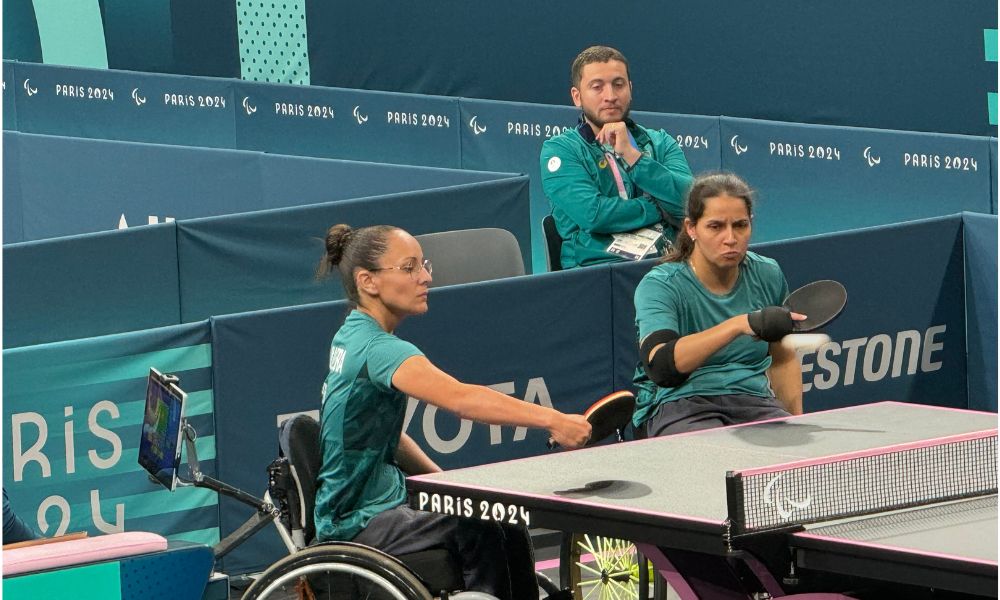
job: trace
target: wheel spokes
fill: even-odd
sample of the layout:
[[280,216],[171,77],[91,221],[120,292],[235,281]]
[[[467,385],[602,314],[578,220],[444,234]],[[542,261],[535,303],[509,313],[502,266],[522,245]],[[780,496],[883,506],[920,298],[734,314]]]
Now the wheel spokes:
[[580,575],[590,575],[585,581],[582,576],[576,584],[585,600],[593,598],[600,600],[634,600],[638,595],[638,564],[635,547],[628,541],[598,536],[584,535],[576,540],[580,555],[590,554],[593,558],[593,566],[581,559],[574,564]]

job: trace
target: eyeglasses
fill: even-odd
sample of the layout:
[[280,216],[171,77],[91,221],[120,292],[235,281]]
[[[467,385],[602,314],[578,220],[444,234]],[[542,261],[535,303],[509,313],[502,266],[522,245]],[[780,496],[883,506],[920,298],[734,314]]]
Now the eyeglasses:
[[422,263],[418,264],[412,262],[402,266],[394,266],[374,268],[367,270],[374,272],[386,270],[399,270],[409,275],[412,280],[416,281],[419,277],[421,270],[425,268],[429,275],[434,271],[430,259],[425,259]]

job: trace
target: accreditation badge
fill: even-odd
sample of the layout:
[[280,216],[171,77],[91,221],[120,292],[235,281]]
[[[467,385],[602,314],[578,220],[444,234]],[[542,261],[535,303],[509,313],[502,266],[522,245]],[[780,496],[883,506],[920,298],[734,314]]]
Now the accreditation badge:
[[630,260],[640,260],[657,252],[657,244],[663,235],[661,224],[651,227],[645,227],[632,231],[612,234],[613,241],[605,250],[610,253],[618,255]]

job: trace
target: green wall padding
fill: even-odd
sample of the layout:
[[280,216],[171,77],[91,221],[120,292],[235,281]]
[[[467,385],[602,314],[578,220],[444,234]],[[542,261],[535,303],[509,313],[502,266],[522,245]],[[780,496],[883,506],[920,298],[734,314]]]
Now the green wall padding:
[[237,19],[240,51],[241,75],[244,80],[309,85],[310,76],[304,0],[237,0]]
[[108,69],[108,62],[103,23],[98,0],[34,0],[33,4],[38,28],[43,61],[50,64]]

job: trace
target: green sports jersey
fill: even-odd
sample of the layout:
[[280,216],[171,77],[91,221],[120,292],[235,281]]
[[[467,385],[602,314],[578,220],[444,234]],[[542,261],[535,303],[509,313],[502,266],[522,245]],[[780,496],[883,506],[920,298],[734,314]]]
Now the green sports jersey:
[[404,477],[394,458],[401,434],[407,400],[406,395],[392,387],[392,378],[397,368],[408,358],[422,354],[414,345],[384,331],[371,316],[356,310],[351,312],[334,337],[331,345],[328,375],[324,384],[321,424],[322,465],[319,473],[315,509],[316,536],[319,541],[351,539],[364,528],[375,515],[401,504],[406,500]]
[[[589,125],[584,124],[545,141],[540,154],[540,165],[543,189],[551,204],[557,230],[563,239],[561,261],[564,268],[624,260],[620,256],[605,251],[613,240],[611,234],[630,231],[658,224],[665,224],[664,212],[678,223],[683,222],[685,197],[692,181],[692,173],[682,150],[673,138],[662,130],[645,129],[628,119],[627,124],[636,148],[644,155],[630,168],[621,160],[616,161],[627,198],[621,196],[612,166]],[[672,240],[675,231],[670,227],[664,227],[667,237]]]
[[[739,276],[732,290],[724,295],[713,294],[703,286],[687,263],[666,263],[656,266],[642,279],[635,292],[637,339],[641,342],[648,334],[661,330],[673,330],[681,337],[706,330],[734,316],[754,311],[767,306],[780,305],[788,295],[788,285],[777,262],[749,251],[739,268]],[[648,379],[640,364],[636,369],[634,382],[638,388],[633,423],[638,426],[651,417],[660,404],[691,396],[713,396],[731,394],[746,394],[763,397],[773,396],[766,374],[771,362],[767,343],[747,336],[740,336],[712,355],[680,385],[672,388],[660,387]]]

